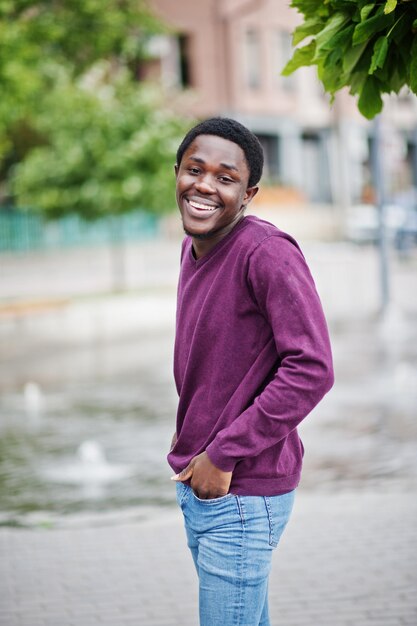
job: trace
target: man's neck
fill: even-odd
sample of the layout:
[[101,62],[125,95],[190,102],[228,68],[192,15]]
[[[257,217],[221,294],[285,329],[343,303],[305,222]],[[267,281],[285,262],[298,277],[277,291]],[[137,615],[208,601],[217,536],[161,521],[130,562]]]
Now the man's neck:
[[196,259],[199,259],[207,255],[226,235],[230,233],[244,217],[243,212],[237,216],[237,220],[229,224],[224,228],[216,232],[210,233],[206,236],[198,237],[192,235],[193,247],[193,252]]

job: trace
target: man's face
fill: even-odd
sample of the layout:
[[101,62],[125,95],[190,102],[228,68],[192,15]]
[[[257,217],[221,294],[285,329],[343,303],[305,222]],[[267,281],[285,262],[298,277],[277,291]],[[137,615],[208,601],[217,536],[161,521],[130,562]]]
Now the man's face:
[[181,163],[176,169],[176,194],[185,232],[197,239],[213,239],[217,241],[226,235],[237,223],[242,218],[245,207],[257,191],[257,187],[248,188],[249,171],[244,152],[238,144],[214,135],[198,135],[184,153]]

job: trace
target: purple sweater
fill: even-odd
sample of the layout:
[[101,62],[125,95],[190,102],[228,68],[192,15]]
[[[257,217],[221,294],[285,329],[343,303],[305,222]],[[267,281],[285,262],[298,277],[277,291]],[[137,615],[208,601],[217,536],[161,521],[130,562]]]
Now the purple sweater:
[[230,492],[241,495],[277,495],[290,491],[298,485],[302,464],[303,448],[296,426],[307,416],[333,384],[332,358],[327,328],[319,298],[304,258],[296,242],[274,226],[253,216],[247,216],[205,256],[197,260],[193,256],[191,238],[187,237],[183,245],[178,294],[174,371],[179,400],[177,419],[177,442],[167,457],[175,473],[184,469],[193,457],[205,450],[213,463],[220,469],[233,472]]

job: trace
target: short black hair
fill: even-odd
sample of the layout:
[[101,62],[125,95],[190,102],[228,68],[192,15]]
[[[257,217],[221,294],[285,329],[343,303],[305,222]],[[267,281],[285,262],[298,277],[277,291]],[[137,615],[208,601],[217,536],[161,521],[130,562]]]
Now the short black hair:
[[215,135],[231,141],[239,145],[244,152],[249,170],[249,176],[248,187],[254,187],[261,179],[264,160],[263,149],[257,137],[248,129],[236,120],[230,118],[214,117],[203,121],[195,126],[186,134],[177,151],[177,165],[179,166],[183,157],[184,153],[197,136],[204,134],[209,135]]

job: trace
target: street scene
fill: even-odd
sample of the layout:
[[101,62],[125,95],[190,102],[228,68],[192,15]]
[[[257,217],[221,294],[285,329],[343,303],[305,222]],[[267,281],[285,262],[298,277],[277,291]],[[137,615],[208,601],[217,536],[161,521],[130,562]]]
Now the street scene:
[[[249,624],[241,611],[232,621],[247,626],[417,626],[417,10],[415,3],[390,0],[379,3],[299,0],[149,1],[134,0],[79,3],[30,0],[0,7],[0,500],[0,626],[219,626],[201,613],[205,598],[187,544],[184,524],[167,455],[175,448],[176,418],[193,405],[178,395],[173,372],[181,368],[173,346],[180,330],[201,351],[189,378],[203,407],[244,363],[229,346],[233,333],[246,340],[239,308],[219,319],[235,288],[239,304],[249,291],[270,284],[272,296],[282,295],[297,275],[294,264],[277,290],[273,262],[255,278],[223,282],[229,289],[221,301],[222,282],[203,284],[213,299],[208,315],[218,327],[211,339],[222,358],[205,370],[204,336],[183,315],[184,292],[179,284],[184,229],[193,238],[190,258],[196,265],[218,245],[220,250],[248,214],[295,238],[310,270],[295,295],[303,325],[290,349],[303,356],[289,379],[300,407],[316,392],[304,385],[303,370],[326,364],[326,330],[317,308],[301,308],[313,280],[327,321],[334,364],[334,386],[299,424],[298,457],[303,470],[290,520],[273,555],[271,573],[264,575],[270,615]],[[282,304],[279,333],[273,326],[270,309],[254,296],[258,325],[266,323],[275,341],[273,365],[285,371],[288,354],[275,350],[292,324],[289,304]],[[206,475],[218,477],[217,493],[194,491],[197,501],[230,498],[221,481],[234,472],[210,459],[211,438],[202,446]],[[215,430],[222,407],[192,415],[190,451],[207,423]],[[256,462],[282,442],[275,441],[255,455],[245,450],[242,462],[253,461],[251,480],[265,479]],[[275,526],[268,503],[277,491],[265,497],[264,517],[271,551]],[[212,124],[178,152],[181,141],[203,119]],[[202,281],[192,293],[188,310],[198,309],[195,292],[205,295]],[[243,536],[250,536],[245,512],[238,505]],[[253,178],[260,162],[264,165],[258,193]],[[304,352],[304,330],[313,337],[311,353]],[[255,387],[261,396],[272,380],[265,377]],[[252,408],[260,397],[254,394],[242,406]],[[261,438],[267,430],[265,421],[254,429]],[[289,447],[284,447],[278,462],[285,465]],[[245,555],[250,575],[257,568]],[[252,351],[258,361],[261,342]],[[243,439],[250,440],[246,421]]]
[[[2,449],[2,574],[4,582],[2,625],[70,624],[195,624],[197,598],[192,562],[181,545],[183,531],[165,458],[175,422],[176,394],[171,377],[176,283],[180,238],[170,236],[128,247],[126,273],[136,275],[132,289],[119,295],[103,292],[106,279],[110,280],[108,249],[2,258],[3,299],[1,311]],[[378,266],[376,249],[352,244],[310,241],[300,242],[311,266],[328,319],[334,352],[336,379],[335,388],[299,428],[306,451],[303,477],[291,523],[275,556],[271,593],[271,610],[280,624],[414,624],[416,619],[414,558],[417,468],[415,411],[416,405],[416,333],[417,303],[415,284],[417,257],[414,253],[405,261],[391,255],[392,302],[384,319],[378,315]],[[187,605],[176,603],[176,586],[186,585],[192,592]],[[18,308],[10,297],[22,288]],[[105,588],[116,590],[117,600],[106,597]],[[268,215],[275,221],[286,216]]]

